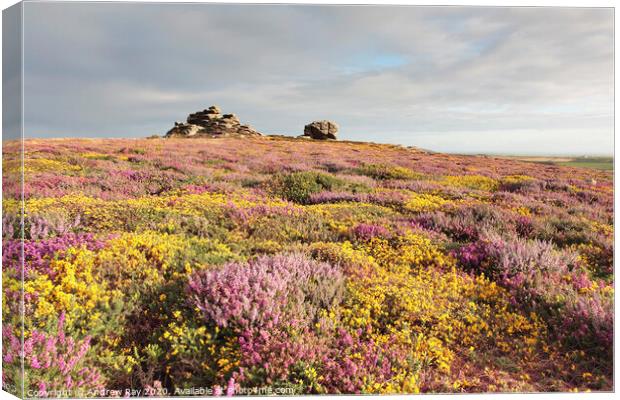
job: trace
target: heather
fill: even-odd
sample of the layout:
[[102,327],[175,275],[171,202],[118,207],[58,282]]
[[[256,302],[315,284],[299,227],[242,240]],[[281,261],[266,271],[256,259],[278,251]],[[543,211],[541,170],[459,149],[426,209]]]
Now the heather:
[[613,181],[609,172],[488,157],[437,154],[400,146],[262,137],[258,138],[115,140],[30,140],[25,142],[23,242],[20,228],[19,155],[13,143],[4,144],[3,258],[3,383],[7,388],[24,386],[43,398],[63,389],[85,397],[123,393],[128,389],[148,389],[152,395],[174,395],[177,390],[206,386],[218,394],[233,394],[252,387],[288,388],[294,393],[412,393],[612,390],[613,386]]

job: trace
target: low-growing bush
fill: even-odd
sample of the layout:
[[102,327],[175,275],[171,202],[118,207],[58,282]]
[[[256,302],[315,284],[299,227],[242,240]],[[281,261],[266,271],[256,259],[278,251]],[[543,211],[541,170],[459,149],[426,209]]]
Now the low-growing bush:
[[504,177],[500,180],[498,190],[502,191],[527,193],[527,192],[539,190],[541,186],[541,183],[532,177],[520,175],[515,175],[511,176]]
[[352,229],[352,236],[358,240],[364,241],[368,241],[376,237],[389,237],[389,230],[384,227],[379,225],[367,224],[359,224]]
[[209,269],[198,272],[191,277],[188,288],[191,300],[203,314],[204,318],[223,328],[235,327],[241,330],[255,327],[268,329],[281,323],[292,323],[300,318],[299,322],[308,323],[314,321],[320,309],[329,309],[339,302],[343,293],[343,275],[338,269],[327,264],[310,260],[300,254],[291,254],[271,257],[260,257],[246,264],[236,263],[228,264],[219,269]]
[[[25,339],[22,346],[21,339],[14,334],[15,327],[8,325],[3,326],[2,334],[3,338],[3,384],[17,385],[23,383],[25,391],[32,393],[39,393],[38,397],[58,397],[55,393],[65,392],[77,397],[96,397],[100,390],[104,388],[105,381],[100,370],[94,366],[92,357],[86,357],[90,350],[90,337],[79,340],[65,334],[65,317],[63,312],[58,318],[57,327],[51,332],[36,330],[31,331],[29,337]],[[23,356],[23,380],[20,360]]]
[[395,179],[395,180],[402,179],[416,179],[422,176],[409,169],[403,167],[385,164],[365,164],[356,170],[361,175],[365,175],[377,180],[388,180]]
[[280,177],[276,185],[276,193],[287,200],[303,204],[307,203],[312,194],[325,190],[330,191],[337,188],[343,187],[345,183],[333,176],[326,173],[307,171],[296,172]]

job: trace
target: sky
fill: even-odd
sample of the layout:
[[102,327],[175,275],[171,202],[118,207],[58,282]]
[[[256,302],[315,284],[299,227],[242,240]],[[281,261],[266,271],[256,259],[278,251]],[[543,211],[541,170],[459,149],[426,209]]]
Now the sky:
[[330,119],[340,124],[339,139],[399,144],[456,153],[535,154],[611,154],[613,150],[613,9],[559,8],[526,8],[255,5],[100,3],[33,3],[24,4],[24,84],[26,137],[141,137],[164,133],[190,113],[215,104],[265,134],[301,135],[304,125],[314,120]]

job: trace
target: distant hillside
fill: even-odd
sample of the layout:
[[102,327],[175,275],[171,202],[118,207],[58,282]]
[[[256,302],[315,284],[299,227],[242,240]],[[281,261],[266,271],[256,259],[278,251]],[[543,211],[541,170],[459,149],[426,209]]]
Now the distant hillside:
[[613,157],[597,157],[593,156],[571,157],[534,156],[503,156],[502,158],[542,163],[576,167],[581,168],[590,168],[609,171],[612,171],[614,167],[613,162]]

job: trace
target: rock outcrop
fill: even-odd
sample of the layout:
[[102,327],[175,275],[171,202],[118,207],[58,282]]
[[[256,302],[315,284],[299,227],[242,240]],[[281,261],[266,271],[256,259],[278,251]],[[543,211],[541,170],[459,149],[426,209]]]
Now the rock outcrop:
[[187,118],[187,123],[175,122],[175,126],[166,133],[165,137],[232,137],[261,136],[261,134],[248,125],[241,124],[238,118],[235,114],[221,114],[221,109],[217,106],[212,106],[207,109],[190,114]]
[[322,121],[315,121],[309,124],[304,127],[304,136],[319,140],[325,140],[330,139],[335,140],[339,127],[335,122],[331,121],[324,120]]

